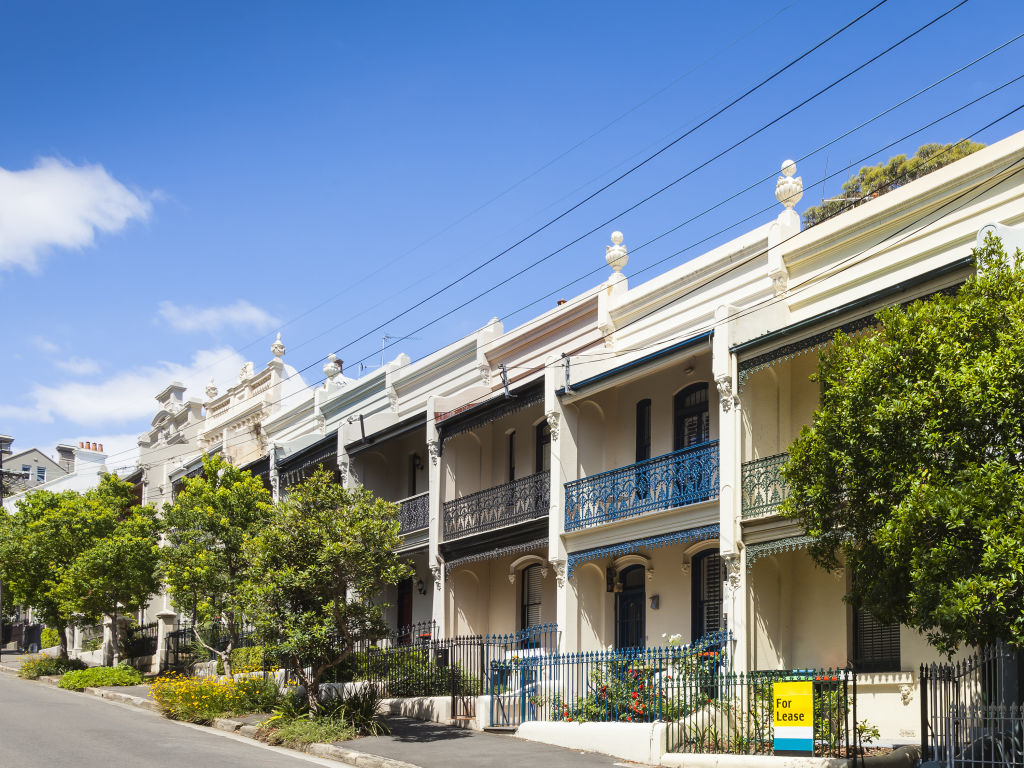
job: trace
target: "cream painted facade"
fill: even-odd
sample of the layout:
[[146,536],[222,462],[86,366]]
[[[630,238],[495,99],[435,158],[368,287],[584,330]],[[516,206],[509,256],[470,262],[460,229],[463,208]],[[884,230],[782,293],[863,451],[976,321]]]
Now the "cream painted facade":
[[[794,206],[803,192],[793,164],[785,162],[775,193],[782,206],[776,219],[646,282],[629,286],[627,246],[618,232],[604,254],[611,271],[605,283],[509,331],[498,320],[414,363],[403,355],[359,379],[344,378],[339,360],[327,359],[324,384],[284,403],[283,365],[277,352],[263,378],[244,371],[237,386],[208,402],[198,441],[210,450],[221,444],[237,464],[264,460],[276,494],[322,463],[349,486],[362,485],[402,507],[403,547],[416,568],[412,583],[385,595],[393,625],[433,619],[441,635],[509,633],[539,622],[557,622],[562,651],[592,650],[613,645],[661,645],[669,634],[689,640],[721,627],[731,631],[730,657],[736,671],[843,666],[858,656],[858,638],[883,629],[861,626],[843,600],[847,575],[819,571],[807,556],[801,530],[778,517],[779,461],[818,404],[815,354],[837,328],[865,328],[877,309],[958,285],[971,272],[970,253],[980,230],[994,224],[1007,241],[1024,241],[1015,227],[1024,222],[1024,132],[803,232]],[[918,737],[917,667],[938,657],[920,636],[904,627],[885,630],[896,656],[869,660],[881,670],[861,672],[859,714],[881,727],[883,740],[911,742]]]

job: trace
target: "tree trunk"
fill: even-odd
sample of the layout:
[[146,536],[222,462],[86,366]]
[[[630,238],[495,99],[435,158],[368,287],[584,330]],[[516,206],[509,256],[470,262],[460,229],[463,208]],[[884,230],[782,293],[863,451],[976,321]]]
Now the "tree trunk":
[[233,674],[231,664],[231,653],[234,647],[234,639],[229,637],[228,643],[225,651],[221,655],[225,675],[231,680]]
[[67,624],[63,623],[57,625],[56,629],[57,629],[59,637],[59,645],[60,649],[59,653],[59,657],[63,659],[69,658],[68,649],[67,628],[68,630]]
[[316,676],[310,676],[306,683],[306,691],[311,717],[318,715],[320,710],[319,691],[319,678]]
[[118,614],[115,608],[111,628],[111,646],[112,666],[116,666],[120,662],[119,635],[119,629]]

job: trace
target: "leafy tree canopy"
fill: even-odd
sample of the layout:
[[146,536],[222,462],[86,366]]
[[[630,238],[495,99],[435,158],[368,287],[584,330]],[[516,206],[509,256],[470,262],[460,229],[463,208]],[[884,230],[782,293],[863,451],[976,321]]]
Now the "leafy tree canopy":
[[288,497],[276,505],[272,519],[245,546],[252,569],[245,593],[249,616],[271,648],[304,683],[312,712],[319,709],[318,692],[323,673],[344,661],[357,641],[382,637],[387,633],[381,606],[373,604],[369,598],[412,573],[394,552],[399,545],[397,506],[377,499],[366,489],[343,489],[322,466],[308,479],[290,488]]
[[[187,480],[181,493],[164,511],[169,546],[162,550],[163,575],[173,602],[178,609],[193,615],[197,638],[210,650],[222,657],[226,673],[230,675],[230,654],[238,639],[243,617],[240,593],[247,571],[243,548],[244,538],[254,534],[271,516],[272,498],[261,482],[247,471],[240,471],[217,455],[203,457],[204,475]],[[217,623],[229,638],[226,647],[216,648],[206,644],[199,631],[199,626]]]
[[117,615],[141,609],[159,588],[158,561],[160,523],[151,505],[133,508],[117,522],[109,534],[96,540],[91,547],[81,553],[63,573],[54,593],[63,603],[67,613],[82,616],[93,621],[104,615],[112,619],[112,640],[108,647],[107,664],[116,663],[117,659],[111,657],[119,647]]
[[60,581],[79,556],[94,545],[97,540],[110,534],[134,503],[132,486],[113,475],[105,475],[97,487],[83,494],[72,491],[57,493],[42,491],[30,492],[17,502],[14,514],[0,514],[0,580],[15,602],[32,606],[46,624],[60,630],[63,656],[67,653],[65,629],[72,618],[66,602],[56,591]]
[[929,143],[921,146],[915,155],[909,158],[902,154],[892,157],[885,163],[863,167],[843,184],[841,195],[836,199],[825,201],[821,205],[808,208],[803,214],[804,227],[809,227],[918,178],[984,148],[984,144],[963,140],[952,144]]
[[943,294],[879,313],[877,329],[857,339],[838,333],[832,346],[822,354],[817,377],[823,389],[819,408],[792,447],[783,473],[791,488],[782,513],[797,519],[816,540],[809,551],[819,565],[834,569],[842,556],[853,577],[849,598],[884,621],[897,621],[925,632],[934,646],[949,653],[962,644],[978,646],[1000,639],[1024,648],[1024,294],[1020,252],[1008,260],[997,239],[991,238],[974,253],[978,271],[953,295]]

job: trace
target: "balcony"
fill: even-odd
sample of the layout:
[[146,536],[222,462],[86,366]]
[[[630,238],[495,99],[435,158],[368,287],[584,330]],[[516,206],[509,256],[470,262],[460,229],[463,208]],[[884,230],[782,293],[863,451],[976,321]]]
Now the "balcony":
[[565,530],[572,531],[631,518],[651,511],[669,509],[716,499],[719,494],[719,445],[717,440],[694,446],[565,484]]
[[443,514],[444,539],[448,541],[499,528],[537,519],[547,515],[549,506],[550,482],[549,472],[545,471],[444,503]]
[[399,501],[399,512],[398,516],[400,525],[399,531],[400,535],[405,535],[411,532],[427,528],[429,521],[429,493],[425,492]]
[[781,473],[781,468],[788,460],[788,452],[774,455],[743,463],[742,468],[742,507],[741,511],[743,519],[754,518],[775,514],[780,504],[788,495],[788,487]]

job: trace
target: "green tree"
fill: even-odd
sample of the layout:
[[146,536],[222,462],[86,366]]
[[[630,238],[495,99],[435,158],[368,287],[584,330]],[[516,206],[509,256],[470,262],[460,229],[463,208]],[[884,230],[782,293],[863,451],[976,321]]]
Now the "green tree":
[[798,520],[815,540],[809,551],[817,563],[831,570],[843,558],[853,580],[848,599],[885,621],[897,621],[925,632],[935,647],[949,653],[962,644],[978,646],[1000,639],[1024,647],[1024,423],[1024,277],[1020,252],[1008,260],[997,239],[991,238],[974,253],[977,270],[954,295],[943,294],[880,312],[875,331],[858,339],[837,333],[833,346],[822,354],[817,376],[823,388],[820,406],[793,446],[783,473],[791,488],[782,513]]
[[963,140],[952,144],[929,143],[921,146],[914,156],[896,155],[883,164],[862,167],[858,173],[850,177],[843,185],[841,194],[837,197],[805,210],[803,214],[804,227],[810,227],[844,211],[926,175],[985,147],[982,143]]
[[96,541],[112,532],[118,521],[125,516],[133,503],[132,486],[113,475],[104,475],[98,487],[83,494],[72,491],[57,493],[46,491],[30,492],[16,503],[16,512],[0,515],[0,576],[5,592],[4,601],[32,607],[45,623],[60,632],[61,656],[67,657],[67,628],[74,616],[57,590],[63,576],[81,554],[93,546]]
[[385,585],[394,585],[412,573],[394,552],[399,545],[397,506],[376,498],[366,489],[346,490],[321,467],[308,479],[292,487],[287,498],[275,506],[273,518],[258,534],[247,542],[246,550],[252,568],[246,591],[249,614],[269,648],[305,685],[311,713],[319,712],[319,687],[325,673],[344,661],[358,641],[382,637],[387,632],[381,605],[371,602]]
[[81,553],[64,573],[55,591],[66,607],[66,611],[94,620],[104,615],[111,619],[111,641],[106,650],[104,662],[107,666],[117,664],[120,645],[118,616],[143,608],[160,586],[158,574],[160,523],[153,508],[147,505],[133,508],[119,520],[109,534],[96,540],[93,546]]
[[[245,538],[255,533],[272,514],[272,498],[261,482],[247,471],[241,471],[217,456],[203,456],[204,475],[187,480],[183,489],[174,502],[165,507],[164,515],[169,546],[162,550],[163,576],[172,600],[178,609],[192,614],[195,634],[199,642],[222,659],[226,675],[231,675],[231,651],[237,645],[244,618],[244,607],[240,601],[240,591],[247,571],[243,548]],[[223,630],[228,640],[226,647],[210,645],[199,629],[211,625]]]

